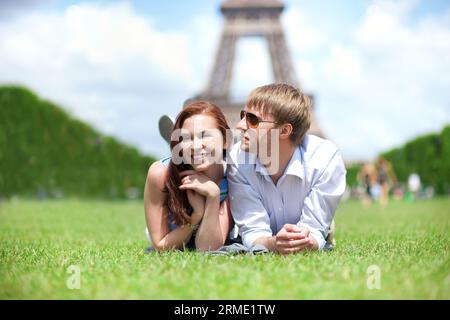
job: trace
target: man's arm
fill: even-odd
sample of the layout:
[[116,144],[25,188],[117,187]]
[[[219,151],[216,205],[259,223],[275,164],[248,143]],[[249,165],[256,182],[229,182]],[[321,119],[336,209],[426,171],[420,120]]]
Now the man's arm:
[[346,185],[346,169],[341,154],[336,152],[312,187],[310,192],[306,198],[305,198],[301,216],[297,226],[301,228],[307,228],[318,245],[318,250],[323,249],[326,242],[327,233],[335,214],[335,212],[341,198],[345,191]]
[[279,253],[285,255],[293,253],[304,250],[318,250],[318,245],[314,238],[311,235],[308,228],[300,228],[296,225],[289,224],[285,224],[281,230],[274,236],[268,237],[262,237],[255,240],[254,244],[262,244],[271,251]]
[[231,212],[234,220],[239,229],[242,239],[244,245],[249,248],[255,244],[255,240],[263,237],[269,239],[272,235],[272,231],[270,227],[270,218],[262,202],[261,196],[259,194],[248,182],[244,176],[239,170],[237,165],[231,162],[228,166],[228,178]]
[[256,244],[264,245],[268,250],[282,254],[288,254],[296,251],[296,246],[305,247],[314,246],[316,242],[310,237],[308,237],[309,231],[304,228],[299,228],[295,225],[286,225],[274,236],[270,226],[270,221],[269,216],[262,202],[261,196],[248,182],[244,175],[238,169],[236,165],[230,164],[228,168],[228,180],[232,214],[235,221],[239,228],[243,243],[248,248]]

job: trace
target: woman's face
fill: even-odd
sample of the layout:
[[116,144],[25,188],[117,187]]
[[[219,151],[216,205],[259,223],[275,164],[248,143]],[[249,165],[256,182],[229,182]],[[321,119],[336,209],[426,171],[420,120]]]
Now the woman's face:
[[189,164],[197,171],[202,171],[206,170],[213,164],[221,163],[223,156],[222,156],[224,145],[223,137],[217,126],[217,123],[214,117],[207,115],[200,114],[192,116],[185,120],[181,129],[182,133],[182,140],[179,144],[182,150],[183,160],[184,163]]

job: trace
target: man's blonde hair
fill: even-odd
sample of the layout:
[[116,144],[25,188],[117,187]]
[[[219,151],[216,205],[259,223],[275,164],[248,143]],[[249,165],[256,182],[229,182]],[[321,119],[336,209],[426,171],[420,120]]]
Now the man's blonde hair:
[[271,115],[277,124],[289,123],[292,125],[293,129],[289,140],[295,145],[301,144],[306,133],[309,129],[311,124],[311,99],[301,91],[288,84],[271,84],[259,87],[253,90],[250,94],[247,101],[247,108],[259,111],[264,116]]

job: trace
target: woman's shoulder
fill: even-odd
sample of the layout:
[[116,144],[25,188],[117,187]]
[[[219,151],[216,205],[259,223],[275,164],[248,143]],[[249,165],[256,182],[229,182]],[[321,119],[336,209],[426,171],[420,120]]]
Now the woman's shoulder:
[[164,189],[167,176],[168,167],[162,162],[164,159],[163,160],[159,160],[152,163],[148,171],[147,176],[147,183],[151,186],[156,187],[161,190],[163,190]]

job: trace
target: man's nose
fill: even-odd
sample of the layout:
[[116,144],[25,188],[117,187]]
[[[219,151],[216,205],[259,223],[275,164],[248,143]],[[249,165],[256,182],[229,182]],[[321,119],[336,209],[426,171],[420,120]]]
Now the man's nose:
[[246,118],[244,117],[237,123],[236,128],[237,129],[245,131],[248,129],[247,126]]

